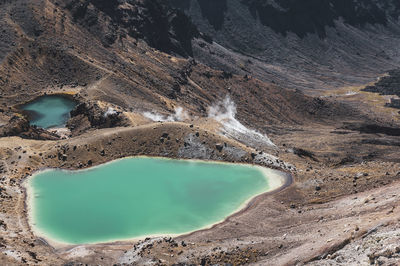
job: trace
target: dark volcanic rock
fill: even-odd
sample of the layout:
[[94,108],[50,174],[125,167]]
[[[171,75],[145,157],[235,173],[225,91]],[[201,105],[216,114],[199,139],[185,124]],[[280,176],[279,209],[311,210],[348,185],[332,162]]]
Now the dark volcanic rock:
[[215,147],[216,147],[216,148],[220,153],[223,149],[223,145],[219,143],[217,143]]
[[[123,38],[126,34],[136,38],[144,39],[149,45],[155,48],[168,53],[175,53],[184,56],[192,56],[192,49],[191,40],[195,37],[199,37],[200,33],[188,17],[181,11],[171,8],[160,0],[125,0],[121,1],[99,0],[90,0],[84,1],[70,0],[66,5],[75,20],[78,21],[92,32],[97,34],[105,46],[111,46],[118,38]],[[107,23],[107,27],[101,27],[99,21],[102,17],[101,13],[106,15],[110,19]]]
[[307,157],[313,160],[317,161],[316,157],[315,159],[315,155],[314,153],[301,148],[293,148],[293,153],[299,156],[300,157]]
[[400,13],[400,2],[392,0],[382,2],[377,0],[310,0],[306,1],[298,0],[249,0],[233,1],[228,4],[228,0],[169,0],[170,4],[175,7],[185,10],[190,9],[192,5],[198,4],[203,17],[217,30],[221,29],[226,19],[230,19],[226,14],[228,6],[235,7],[237,1],[248,9],[253,18],[260,21],[263,25],[269,27],[278,33],[285,35],[289,32],[292,32],[303,38],[309,33],[315,33],[322,37],[326,36],[326,27],[334,27],[334,21],[341,19],[347,24],[358,27],[362,27],[368,24],[377,24],[386,25],[391,18],[396,18]]
[[396,69],[398,70],[394,70],[390,71],[388,76],[383,77],[376,83],[372,86],[367,86],[364,90],[363,88],[364,91],[380,93],[382,95],[396,95],[400,97],[400,69]]
[[60,136],[55,133],[51,132],[41,128],[31,127],[30,127],[28,131],[20,133],[18,136],[28,139],[45,140],[59,140],[60,138]]
[[36,126],[31,126],[27,119],[19,115],[13,115],[6,125],[0,127],[0,137],[17,136],[28,139],[45,140],[57,140],[60,138],[57,134],[53,133],[41,128],[37,128]]
[[321,37],[326,36],[326,27],[334,27],[335,20],[342,19],[347,24],[358,27],[362,27],[368,24],[376,24],[387,25],[389,17],[394,16],[399,14],[400,8],[399,2],[395,1],[386,1],[383,5],[381,1],[367,0],[310,0],[306,1],[296,0],[278,0],[274,1],[258,0],[244,0],[241,2],[247,5],[254,18],[258,18],[262,24],[271,28],[276,32],[286,35],[288,32],[292,32],[301,37],[305,36],[309,33],[316,33]]
[[78,105],[70,112],[71,118],[67,123],[67,127],[72,131],[74,135],[79,134],[85,131],[90,128],[106,128],[120,126],[125,126],[126,122],[125,117],[119,112],[112,110],[104,110],[96,103],[89,101],[88,102],[82,103]]
[[346,129],[357,131],[361,133],[372,134],[383,134],[391,136],[400,136],[400,128],[394,127],[383,126],[375,124],[347,124],[343,127]]
[[16,136],[23,132],[25,132],[29,130],[30,124],[29,126],[29,121],[23,117],[15,115],[16,116],[11,117],[11,118],[7,124],[2,127],[0,127],[0,136]]

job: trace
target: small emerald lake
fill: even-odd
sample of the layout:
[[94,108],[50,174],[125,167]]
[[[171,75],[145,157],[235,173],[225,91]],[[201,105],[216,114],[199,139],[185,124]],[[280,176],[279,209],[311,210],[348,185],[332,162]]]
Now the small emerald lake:
[[35,233],[57,242],[76,244],[116,241],[148,236],[180,234],[198,230],[219,222],[240,209],[250,199],[257,195],[276,188],[282,185],[282,178],[276,171],[256,166],[198,161],[173,160],[159,158],[139,157],[119,160],[85,170],[74,171],[54,170],[47,170],[40,172],[29,178],[26,185],[28,198],[29,220]]
[[69,97],[62,95],[47,95],[38,98],[28,103],[21,106],[21,109],[25,111],[28,115],[31,125],[35,125],[38,127],[45,128],[45,129],[57,127],[63,127],[69,118],[70,116],[70,111],[78,104]]

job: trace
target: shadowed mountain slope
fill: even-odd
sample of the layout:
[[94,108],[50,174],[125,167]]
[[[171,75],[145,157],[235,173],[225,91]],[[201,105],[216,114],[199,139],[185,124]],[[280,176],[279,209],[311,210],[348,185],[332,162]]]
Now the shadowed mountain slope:
[[[30,100],[42,94],[75,90],[83,99],[100,101],[115,105],[127,111],[140,112],[154,110],[163,113],[173,113],[175,108],[179,106],[184,107],[193,116],[207,116],[207,108],[228,94],[238,106],[238,117],[250,124],[264,126],[264,123],[285,123],[298,124],[307,121],[319,122],[324,120],[339,119],[353,112],[342,104],[309,97],[298,91],[284,89],[278,85],[245,76],[232,75],[226,72],[213,69],[192,59],[186,59],[175,55],[187,55],[190,51],[185,49],[185,43],[193,38],[194,42],[205,40],[194,38],[199,34],[194,25],[185,23],[179,26],[174,22],[179,16],[185,20],[189,21],[183,13],[169,8],[158,1],[122,1],[117,5],[107,1],[67,1],[45,0],[37,1],[20,0],[3,3],[1,7],[3,28],[15,38],[13,45],[1,52],[0,79],[1,105],[5,108]],[[160,45],[162,51],[155,49]]]
[[383,73],[400,65],[397,46],[400,36],[400,5],[398,1],[390,0],[381,1],[373,0],[310,0],[306,1],[294,0],[223,0],[219,1],[205,0],[171,0],[170,4],[186,12],[200,31],[210,35],[215,41],[214,45],[199,41],[194,54],[196,58],[214,67],[241,74],[250,74],[264,80],[273,80],[284,85],[303,89],[322,90],[340,86],[367,83]]

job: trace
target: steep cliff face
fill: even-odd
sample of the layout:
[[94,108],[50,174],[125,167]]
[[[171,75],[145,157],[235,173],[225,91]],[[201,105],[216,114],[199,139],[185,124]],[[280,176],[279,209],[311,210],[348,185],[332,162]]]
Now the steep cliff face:
[[395,1],[354,0],[309,0],[305,1],[293,0],[278,0],[274,1],[256,0],[243,0],[242,3],[246,5],[255,19],[258,18],[263,25],[270,27],[276,32],[283,34],[287,34],[287,32],[293,32],[302,38],[309,33],[316,33],[321,37],[326,37],[326,32],[325,27],[335,27],[334,22],[339,19],[343,20],[345,24],[358,27],[363,27],[367,24],[380,24],[386,26],[389,20],[399,15],[399,2]]
[[70,10],[74,19],[92,32],[97,34],[105,46],[111,45],[120,38],[124,38],[126,34],[136,38],[144,39],[151,46],[159,50],[169,53],[173,53],[185,56],[192,56],[191,40],[195,37],[199,37],[199,33],[196,27],[183,12],[169,7],[159,0],[129,0],[119,1],[97,0],[71,0],[66,2],[65,7]]
[[[222,26],[225,19],[224,16],[228,6],[227,0],[220,0],[216,1],[196,1],[200,8],[202,16],[207,19],[207,20],[216,30],[220,30]],[[169,2],[172,6],[177,8],[187,10],[191,8],[192,2],[191,0],[187,1],[188,0],[169,0]]]
[[[202,16],[217,30],[221,29],[225,21],[230,19],[227,13],[228,8],[233,9],[239,3],[248,10],[254,19],[260,21],[262,25],[272,28],[276,32],[285,35],[290,31],[302,37],[309,33],[317,33],[320,37],[324,37],[327,33],[325,27],[333,27],[336,20],[342,19],[345,24],[357,27],[363,27],[367,24],[380,24],[386,26],[391,19],[397,19],[400,14],[400,2],[392,0],[379,1],[375,0],[309,0],[305,1],[295,0],[243,0],[239,1],[229,0],[168,0],[172,6],[185,10],[190,10],[192,6],[197,4],[200,8]],[[231,12],[242,13],[241,9],[236,9]]]
[[367,83],[381,74],[400,65],[397,46],[400,39],[400,2],[393,0],[379,1],[375,0],[221,0],[169,0],[170,5],[185,11],[200,31],[211,36],[217,45],[211,45],[199,42],[193,54],[197,59],[214,67],[242,75],[249,74],[268,81],[273,81],[288,86],[303,89],[326,89],[339,86]]

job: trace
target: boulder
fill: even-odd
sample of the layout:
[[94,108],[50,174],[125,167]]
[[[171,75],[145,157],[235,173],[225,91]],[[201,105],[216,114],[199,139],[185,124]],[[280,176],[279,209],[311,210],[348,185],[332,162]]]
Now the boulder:
[[219,143],[216,144],[216,148],[220,153],[223,149],[223,145]]
[[101,107],[95,102],[89,101],[78,104],[70,113],[71,119],[67,123],[67,127],[72,131],[73,135],[77,135],[82,133],[91,128],[107,128],[120,126],[124,126],[128,124],[127,120],[124,115],[120,112],[110,109],[112,108],[105,109]]

